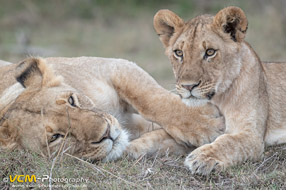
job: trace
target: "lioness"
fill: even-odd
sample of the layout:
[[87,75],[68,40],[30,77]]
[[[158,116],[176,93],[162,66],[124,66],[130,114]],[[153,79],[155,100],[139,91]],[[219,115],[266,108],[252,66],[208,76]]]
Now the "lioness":
[[0,60],[0,67],[3,66],[5,66],[11,64],[11,63],[4,61]]
[[218,137],[213,143],[207,144],[194,150],[185,160],[185,164],[193,173],[208,174],[214,169],[222,169],[249,159],[257,159],[261,157],[265,145],[274,145],[286,142],[286,106],[285,102],[286,96],[286,63],[262,63],[250,45],[244,40],[248,25],[247,19],[243,11],[237,7],[227,7],[218,12],[215,16],[205,15],[196,17],[186,23],[174,13],[168,10],[161,10],[154,16],[154,27],[166,49],[166,54],[172,63],[176,82],[177,91],[180,95],[183,102],[188,106],[201,105],[210,102],[218,107],[225,118],[226,128],[225,134]]
[[[159,86],[152,77],[135,64],[125,60],[87,57],[77,58],[29,58],[17,64],[12,64],[0,67],[0,148],[9,150],[17,148],[29,149],[50,156],[60,149],[76,156],[94,160],[102,160],[106,161],[117,159],[127,147],[129,142],[128,133],[131,139],[139,138],[130,143],[128,150],[129,154],[135,157],[145,153],[152,153],[158,150],[183,153],[190,149],[185,143],[199,146],[213,141],[215,137],[220,135],[223,130],[223,121],[215,107],[208,105],[202,108],[189,108],[180,102],[180,98]],[[142,116],[157,123],[158,125],[145,120]],[[165,131],[175,135],[171,137]],[[164,130],[159,126],[163,126]]]

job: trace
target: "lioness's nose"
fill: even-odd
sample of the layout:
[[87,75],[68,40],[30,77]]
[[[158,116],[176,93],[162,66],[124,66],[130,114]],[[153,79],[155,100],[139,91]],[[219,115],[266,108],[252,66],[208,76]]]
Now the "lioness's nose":
[[196,87],[200,85],[201,81],[197,82],[191,82],[184,84],[181,85],[182,87],[190,91],[191,91]]

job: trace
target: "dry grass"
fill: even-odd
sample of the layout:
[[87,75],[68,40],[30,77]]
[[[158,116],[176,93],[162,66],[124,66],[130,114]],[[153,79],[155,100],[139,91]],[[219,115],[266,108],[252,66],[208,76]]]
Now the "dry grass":
[[[255,162],[248,161],[238,166],[232,167],[221,173],[213,173],[210,177],[197,176],[191,175],[189,171],[182,165],[184,157],[176,157],[169,155],[162,157],[143,157],[138,160],[131,160],[125,156],[121,159],[115,162],[93,164],[65,154],[62,160],[55,163],[53,170],[53,178],[75,178],[88,180],[88,182],[76,183],[68,183],[60,182],[52,183],[53,186],[81,185],[81,187],[92,187],[98,189],[171,189],[169,190],[178,189],[286,189],[286,145],[283,146],[272,147],[267,149],[262,160]],[[1,153],[0,158],[0,180],[10,175],[33,174],[39,177],[45,175],[49,175],[49,171],[53,164],[53,160],[48,160],[35,154],[21,151],[14,151],[9,153],[5,152]],[[11,186],[11,183],[5,183],[0,181],[0,188]],[[31,183],[37,187],[42,184],[48,185],[48,181],[43,182]],[[21,183],[12,183],[15,185],[21,185]]]
[[[154,1],[142,5],[132,4],[126,4],[127,0],[120,4],[115,4],[116,0],[111,3],[94,5],[92,1],[58,1],[49,1],[45,3],[41,1],[0,0],[0,59],[17,62],[29,55],[56,56],[83,56],[81,55],[124,58],[134,61],[150,73],[165,87],[169,89],[174,88],[173,76],[169,62],[164,53],[163,47],[153,29],[152,18],[156,11],[162,8],[168,8],[176,12],[186,19],[205,12],[202,6],[196,3],[203,1],[192,1],[188,0],[176,1],[169,0],[165,3],[150,3]],[[97,189],[206,189],[286,189],[286,145],[267,148],[263,159],[257,162],[248,161],[238,166],[233,167],[222,173],[213,173],[210,177],[194,176],[183,166],[184,156],[176,157],[169,155],[162,157],[143,157],[138,160],[130,160],[126,156],[116,162],[92,164],[65,154],[53,164],[53,160],[42,157],[33,153],[20,151],[6,152],[0,152],[0,189],[11,189],[11,184],[1,181],[9,175],[31,174],[39,177],[52,174],[53,178],[70,178],[87,179],[88,183],[70,183],[70,185],[84,185]],[[264,2],[263,6],[255,1],[251,2],[246,0],[236,1],[223,0],[219,3],[213,3],[207,9],[207,13],[214,13],[221,8],[230,5],[238,5],[246,11],[249,21],[249,27],[247,35],[247,39],[263,60],[286,60],[286,40],[280,39],[286,39],[281,22],[281,16],[278,10],[269,3]],[[64,182],[57,182],[52,185],[69,185]],[[49,181],[44,181],[43,185],[48,185]],[[14,185],[24,185],[19,182]],[[37,185],[42,184],[38,180]]]

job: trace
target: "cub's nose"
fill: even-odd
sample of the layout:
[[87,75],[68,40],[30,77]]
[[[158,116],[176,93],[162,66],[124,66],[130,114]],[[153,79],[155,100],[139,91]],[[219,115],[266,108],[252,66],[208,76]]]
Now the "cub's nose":
[[200,85],[201,81],[197,82],[191,82],[183,84],[181,86],[186,89],[190,91],[191,91],[196,87]]

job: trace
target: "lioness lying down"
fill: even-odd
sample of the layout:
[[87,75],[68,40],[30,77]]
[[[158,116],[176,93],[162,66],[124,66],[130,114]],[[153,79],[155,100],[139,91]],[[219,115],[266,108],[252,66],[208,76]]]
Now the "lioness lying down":
[[[189,150],[189,145],[199,146],[211,142],[224,131],[224,121],[215,107],[210,105],[199,108],[190,108],[184,105],[178,96],[171,93],[159,86],[153,78],[135,64],[122,59],[110,59],[86,57],[79,58],[49,58],[45,59],[31,58],[19,63],[0,67],[0,148],[11,150],[17,148],[24,148],[50,156],[61,150],[76,156],[93,160],[113,160],[119,158],[129,143],[128,135],[132,141],[127,149],[131,156],[137,157],[144,154],[150,154],[158,150],[179,153],[184,153]],[[151,121],[158,123],[159,125],[145,120],[142,116]]]
[[161,10],[154,16],[154,27],[166,49],[166,53],[172,64],[177,83],[177,90],[183,102],[189,106],[200,105],[210,102],[217,106],[225,118],[226,129],[225,134],[221,135],[212,143],[199,147],[188,156],[185,163],[193,173],[208,174],[214,169],[221,169],[244,161],[248,159],[257,159],[261,157],[265,145],[273,145],[286,143],[286,63],[262,63],[252,48],[244,39],[248,25],[247,19],[243,11],[237,7],[228,7],[218,12],[215,16],[205,15],[196,17],[186,23],[174,13],[168,10]]

